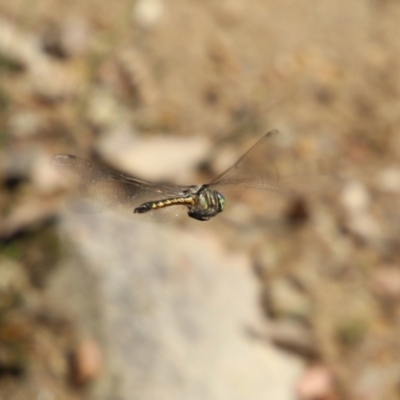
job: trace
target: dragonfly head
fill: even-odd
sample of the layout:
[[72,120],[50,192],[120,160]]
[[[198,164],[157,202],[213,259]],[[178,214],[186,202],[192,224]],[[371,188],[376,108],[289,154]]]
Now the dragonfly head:
[[206,187],[198,192],[198,200],[196,206],[197,208],[206,212],[213,213],[214,215],[224,210],[226,203],[225,197],[219,192],[215,190],[211,190]]
[[193,206],[189,207],[188,215],[193,218],[203,221],[206,221],[213,217],[224,210],[225,206],[225,199],[222,194],[215,190],[210,190],[207,186],[203,186],[196,192],[194,197],[195,199]]

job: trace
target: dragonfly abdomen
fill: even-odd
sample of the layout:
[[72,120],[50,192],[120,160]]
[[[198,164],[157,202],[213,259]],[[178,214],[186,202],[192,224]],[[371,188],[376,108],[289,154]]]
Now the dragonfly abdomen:
[[150,201],[142,204],[134,209],[134,213],[138,213],[140,214],[144,213],[161,208],[164,208],[169,206],[178,205],[193,206],[194,202],[194,198],[191,196],[189,197],[172,198],[155,201]]

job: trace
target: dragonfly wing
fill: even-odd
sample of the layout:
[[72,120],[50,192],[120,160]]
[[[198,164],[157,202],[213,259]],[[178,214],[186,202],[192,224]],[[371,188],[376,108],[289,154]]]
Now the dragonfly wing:
[[275,130],[271,130],[265,135],[257,142],[241,157],[232,165],[211,181],[208,185],[212,186],[220,184],[224,184],[234,181],[238,171],[242,174],[246,169],[246,165],[249,161],[255,159],[260,147],[263,148],[266,141],[269,141],[270,138],[279,134],[279,131]]
[[[180,196],[185,187],[162,184],[151,183],[113,170],[103,165],[74,156],[61,154],[53,157],[52,161],[52,165],[69,177],[76,190],[72,197],[70,205],[73,211],[84,213],[95,213],[111,208],[126,213],[133,214],[133,209],[147,201],[151,201]],[[157,215],[156,212],[149,212],[147,218],[152,220],[152,214]],[[159,216],[168,212],[159,212]],[[176,215],[175,211],[171,216]]]
[[301,159],[294,149],[285,145],[281,140],[282,136],[277,129],[269,132],[263,137],[229,168],[210,182],[209,187],[222,188],[229,186],[241,186],[287,194],[297,194],[308,193],[323,190],[330,181],[330,177],[319,163],[314,161]]

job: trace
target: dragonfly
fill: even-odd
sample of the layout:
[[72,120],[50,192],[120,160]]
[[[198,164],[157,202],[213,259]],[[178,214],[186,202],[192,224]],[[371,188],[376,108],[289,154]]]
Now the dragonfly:
[[67,154],[58,154],[51,159],[54,167],[69,174],[77,184],[77,195],[79,200],[94,207],[94,212],[112,208],[128,209],[131,214],[148,214],[157,220],[162,214],[161,210],[174,208],[176,211],[171,215],[178,216],[183,208],[189,217],[201,221],[207,221],[224,211],[227,204],[225,193],[231,189],[252,188],[292,195],[315,189],[318,185],[317,175],[311,175],[298,172],[288,176],[282,175],[273,163],[274,148],[268,149],[271,142],[281,135],[276,129],[267,133],[231,166],[208,183],[188,186],[151,182],[115,170],[95,162]]

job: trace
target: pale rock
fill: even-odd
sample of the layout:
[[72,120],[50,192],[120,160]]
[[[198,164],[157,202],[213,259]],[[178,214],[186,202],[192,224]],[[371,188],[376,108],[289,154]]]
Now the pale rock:
[[104,159],[109,163],[119,169],[137,176],[143,179],[154,180],[170,181],[174,183],[189,184],[195,184],[190,179],[195,169],[209,149],[210,144],[206,138],[202,137],[178,137],[170,135],[160,135],[149,137],[138,138],[128,124],[121,123],[112,130],[102,135],[97,148]]
[[93,388],[93,398],[118,398],[122,400],[188,400],[228,400],[269,399],[294,400],[296,383],[303,369],[301,360],[251,336],[248,330],[264,324],[259,304],[257,280],[252,273],[250,262],[246,255],[236,251],[227,251],[222,248],[216,230],[194,221],[188,221],[188,226],[137,224],[128,219],[119,219],[107,214],[96,216],[71,215],[63,224],[63,236],[73,247],[68,257],[49,283],[48,299],[77,317],[82,333],[100,335],[102,351],[105,355],[104,372]]

